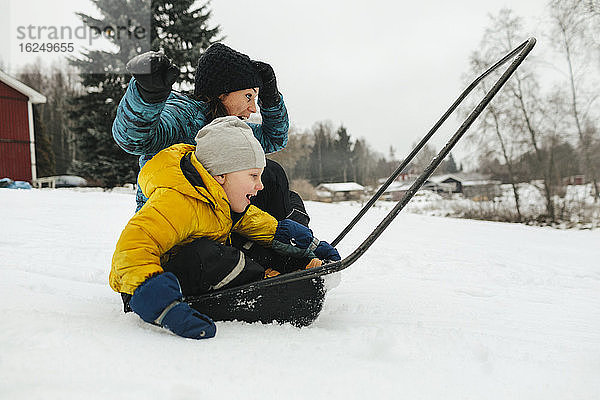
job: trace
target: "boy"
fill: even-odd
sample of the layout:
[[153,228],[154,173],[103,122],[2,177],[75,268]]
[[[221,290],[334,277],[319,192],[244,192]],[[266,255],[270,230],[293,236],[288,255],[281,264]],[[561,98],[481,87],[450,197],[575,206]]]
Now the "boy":
[[180,336],[198,339],[212,337],[216,334],[216,327],[210,318],[191,309],[188,304],[182,301],[183,295],[198,294],[226,287],[232,287],[264,278],[266,269],[232,246],[226,246],[233,231],[253,241],[280,253],[305,260],[316,258],[328,260],[340,260],[338,252],[327,243],[316,240],[309,229],[291,220],[279,221],[249,203],[263,186],[260,178],[266,163],[263,149],[248,126],[237,117],[230,116],[216,119],[199,131],[196,138],[197,146],[178,144],[161,151],[142,168],[139,177],[140,188],[149,200],[128,222],[117,243],[109,279],[111,288],[122,294],[126,310],[131,309],[145,321],[166,327]]

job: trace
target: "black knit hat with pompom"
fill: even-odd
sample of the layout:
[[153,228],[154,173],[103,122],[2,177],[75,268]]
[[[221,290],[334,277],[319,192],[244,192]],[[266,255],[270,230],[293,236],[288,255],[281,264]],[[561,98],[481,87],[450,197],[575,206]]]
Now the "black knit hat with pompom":
[[195,76],[195,88],[194,93],[197,97],[212,99],[222,94],[255,87],[262,87],[262,82],[260,76],[257,71],[252,60],[246,55],[236,51],[221,43],[215,43],[208,48],[199,58]]

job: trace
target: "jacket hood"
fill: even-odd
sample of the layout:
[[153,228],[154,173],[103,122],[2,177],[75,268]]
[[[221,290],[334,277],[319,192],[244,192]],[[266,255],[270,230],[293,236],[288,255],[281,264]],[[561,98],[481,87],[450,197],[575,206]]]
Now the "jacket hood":
[[215,207],[229,207],[226,195],[222,187],[206,170],[198,161],[194,154],[195,146],[186,144],[177,144],[163,150],[157,154],[142,167],[138,178],[138,182],[144,195],[149,198],[157,189],[166,188],[177,191],[183,194],[211,204]]

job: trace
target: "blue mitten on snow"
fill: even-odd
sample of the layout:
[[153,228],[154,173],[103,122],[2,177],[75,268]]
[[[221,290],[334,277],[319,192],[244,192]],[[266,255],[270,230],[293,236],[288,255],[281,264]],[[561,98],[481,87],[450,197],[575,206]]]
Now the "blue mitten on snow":
[[322,260],[331,260],[336,261],[341,259],[336,249],[326,242],[320,241],[314,237],[312,231],[307,227],[289,219],[286,219],[279,222],[274,237],[272,244],[272,248],[279,253],[286,255],[290,255],[297,258],[318,258]]
[[132,310],[146,322],[158,325],[167,328],[177,335],[188,338],[199,339],[215,337],[216,332],[216,326],[210,318],[194,310],[186,303],[181,301],[183,297],[179,283],[175,275],[169,271],[149,278],[136,289],[129,303]]

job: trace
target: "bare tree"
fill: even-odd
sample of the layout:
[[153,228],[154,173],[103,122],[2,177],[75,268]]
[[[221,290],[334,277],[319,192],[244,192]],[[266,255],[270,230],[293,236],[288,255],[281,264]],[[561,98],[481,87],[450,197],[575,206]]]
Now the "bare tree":
[[[510,102],[504,105],[509,116],[506,120],[507,124],[528,146],[533,155],[531,176],[541,176],[541,189],[545,197],[547,218],[555,223],[555,200],[556,188],[553,182],[552,172],[554,168],[553,149],[559,142],[557,138],[558,132],[554,131],[550,134],[547,128],[548,104],[550,100],[542,95],[534,67],[536,65],[530,61],[512,75],[513,76],[506,86],[507,92],[511,95],[506,97]],[[491,30],[485,33],[499,38],[490,49],[501,49],[504,53],[517,46],[527,35],[523,34],[522,20],[509,9],[502,9],[496,17],[492,17]]]
[[65,62],[57,62],[48,67],[38,59],[33,63],[23,66],[18,75],[19,79],[46,96],[48,102],[38,105],[40,118],[43,122],[49,138],[56,161],[56,173],[61,174],[69,172],[70,166],[75,157],[75,140],[68,114],[70,106],[69,99],[75,94],[81,91],[75,69]]
[[[415,157],[411,164],[411,169],[413,173],[419,174],[430,164],[433,159],[437,154],[437,152],[434,147],[427,143],[419,152]],[[416,147],[417,143],[413,143],[412,146],[413,148]]]
[[[535,154],[533,170],[528,176],[534,176],[542,171],[548,171],[547,164],[550,160],[545,157],[542,150],[543,132],[542,128],[544,111],[542,106],[543,102],[539,95],[539,86],[530,59],[513,76],[508,82],[506,86],[486,109],[479,122],[480,136],[470,136],[471,142],[475,142],[480,152],[489,156],[501,158],[507,170],[506,178],[511,185],[514,195],[517,218],[522,221],[522,217],[515,162],[519,157],[531,151]],[[518,45],[525,37],[522,20],[509,9],[503,9],[496,15],[490,15],[490,26],[485,30],[481,45],[481,50],[471,55],[471,69],[473,73],[480,73],[501,55],[506,53]],[[542,176],[543,191],[546,202],[546,213],[554,221],[554,194],[548,175],[544,172]],[[487,93],[489,85],[485,80],[479,87],[480,93]],[[471,110],[463,107],[463,113]],[[496,76],[502,71],[496,71]]]
[[[507,170],[506,178],[512,189],[515,201],[515,207],[518,221],[522,222],[523,218],[521,211],[520,200],[514,165],[514,160],[522,151],[522,145],[515,139],[514,130],[509,129],[507,119],[511,117],[504,107],[509,101],[506,92],[501,92],[488,106],[480,118],[478,134],[468,136],[470,140],[487,159],[501,157]],[[472,74],[479,74],[489,67],[490,57],[485,57],[479,52],[474,52],[470,58]],[[486,31],[482,45],[484,50],[489,47],[491,35]],[[477,89],[484,95],[489,89],[488,83],[484,80]],[[463,113],[469,113],[469,109]]]
[[549,7],[553,25],[551,37],[555,47],[562,56],[566,64],[566,71],[568,83],[568,97],[570,101],[569,113],[574,123],[574,127],[578,140],[583,170],[594,186],[594,194],[596,201],[600,198],[597,172],[593,164],[592,150],[596,141],[598,141],[597,130],[598,120],[600,116],[597,105],[599,84],[597,80],[598,70],[590,72],[590,63],[595,61],[595,68],[600,67],[600,59],[593,60],[589,55],[589,47],[595,45],[597,54],[600,47],[600,43],[596,37],[600,32],[600,3],[596,0],[550,0]]
[[308,159],[313,145],[313,136],[306,132],[300,132],[297,128],[292,126],[289,130],[288,135],[288,142],[285,149],[279,151],[268,155],[267,157],[281,164],[287,174],[289,179],[292,180],[299,178],[306,178],[305,165],[301,165],[300,161]]

